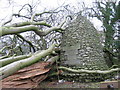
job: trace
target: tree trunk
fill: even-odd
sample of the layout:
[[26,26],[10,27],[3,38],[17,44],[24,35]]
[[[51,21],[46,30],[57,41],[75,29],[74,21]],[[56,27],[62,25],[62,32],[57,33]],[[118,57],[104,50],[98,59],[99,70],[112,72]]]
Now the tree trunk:
[[6,78],[1,81],[2,83],[2,88],[36,88],[38,87],[40,82],[47,78],[48,76],[49,71],[52,69],[52,65],[55,61],[59,59],[59,57],[57,56],[55,56],[50,58],[49,57],[48,61],[42,61],[29,66],[19,70],[14,74]]
[[30,54],[28,55],[26,55],[14,56],[8,58],[2,59],[1,58],[0,62],[2,65],[0,67],[2,67],[16,61],[18,61],[29,57],[33,55]]
[[50,54],[54,51],[55,47],[55,44],[54,44],[51,46],[46,50],[44,50],[41,52],[39,53],[38,51],[37,53],[32,55],[31,57],[17,61],[12,63],[0,68],[0,80],[10,75],[11,75],[17,71],[25,67],[33,64],[39,61],[40,61],[40,59]]

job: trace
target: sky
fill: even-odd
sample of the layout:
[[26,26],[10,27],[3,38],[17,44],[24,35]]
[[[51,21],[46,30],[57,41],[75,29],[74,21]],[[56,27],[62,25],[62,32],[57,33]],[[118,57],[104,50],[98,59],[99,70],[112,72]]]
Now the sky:
[[[79,3],[85,2],[83,3],[87,4],[85,5],[90,7],[91,5],[92,7],[92,2],[95,0],[0,0],[0,14],[1,12],[0,17],[0,21],[3,22],[4,22],[4,18],[5,20],[11,18],[9,17],[13,14],[11,13],[17,13],[21,6],[23,6],[25,4],[29,3],[35,5],[33,4],[38,4],[38,7],[40,8],[37,8],[42,10],[46,8],[46,10],[49,9],[54,9],[62,5],[66,5],[69,4],[75,6],[77,6],[79,1]],[[100,29],[100,28],[102,24],[102,23],[95,18],[91,20],[93,21],[91,22],[93,22],[95,27],[98,29]],[[12,3],[11,5],[9,4]]]
[[[39,4],[37,5],[40,6],[40,9],[48,8],[46,9],[50,8],[48,9],[54,9],[62,5],[66,5],[69,4],[75,6],[77,5],[77,2],[83,2],[84,1],[85,2],[87,6],[92,4],[92,1],[94,0],[10,0],[12,2],[8,2],[9,0],[0,0],[0,12],[3,14],[0,15],[1,17],[2,18],[7,16],[8,15],[13,13],[14,11],[14,13],[18,11],[21,6],[28,3],[33,4],[31,3],[36,4],[36,1],[38,1]],[[9,5],[9,3],[12,3],[12,5]]]

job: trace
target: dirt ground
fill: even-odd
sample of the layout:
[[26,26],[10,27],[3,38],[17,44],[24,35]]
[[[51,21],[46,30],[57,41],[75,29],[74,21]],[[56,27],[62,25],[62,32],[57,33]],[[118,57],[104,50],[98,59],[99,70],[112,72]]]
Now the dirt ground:
[[70,82],[62,80],[60,81],[61,80],[57,81],[44,81],[40,83],[39,88],[99,88],[100,82],[96,83],[84,83],[74,82]]

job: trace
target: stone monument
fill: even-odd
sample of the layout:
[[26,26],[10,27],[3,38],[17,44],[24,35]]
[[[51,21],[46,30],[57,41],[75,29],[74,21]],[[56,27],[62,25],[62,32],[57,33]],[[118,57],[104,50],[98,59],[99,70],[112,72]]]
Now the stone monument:
[[61,53],[60,57],[61,63],[62,66],[66,66],[75,69],[79,69],[96,70],[104,70],[108,69],[108,67],[105,61],[103,56],[103,52],[102,45],[100,41],[99,35],[97,31],[94,27],[92,23],[84,17],[80,15],[78,15],[77,18],[70,23],[68,25],[66,28],[64,34],[63,32],[61,47]]

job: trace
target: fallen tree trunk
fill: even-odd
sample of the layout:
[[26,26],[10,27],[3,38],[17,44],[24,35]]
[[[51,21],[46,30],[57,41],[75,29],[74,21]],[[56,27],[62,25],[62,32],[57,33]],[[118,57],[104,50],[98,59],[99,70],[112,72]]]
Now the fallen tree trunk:
[[31,53],[27,55],[14,56],[8,57],[10,58],[5,58],[0,60],[0,65],[1,63],[0,67],[2,67],[14,62],[17,61],[28,58],[32,56],[34,54],[35,55],[43,51],[40,50],[38,51],[36,51],[36,52],[32,54],[33,53]]
[[34,54],[30,57],[25,59],[23,59],[19,61],[14,62],[5,66],[0,68],[0,80],[3,79],[8,76],[11,75],[17,71],[25,67],[33,64],[37,62],[42,58],[50,54],[54,51],[55,47],[55,44],[51,45],[47,50],[43,50],[42,52]]
[[100,70],[87,70],[83,69],[77,70],[65,67],[61,66],[58,68],[64,70],[74,73],[91,73],[102,74],[106,74],[118,71],[120,71],[120,68],[117,68],[109,70],[102,71]]
[[29,57],[33,55],[31,54],[27,54],[29,55],[24,55],[16,56],[8,57],[10,58],[1,59],[0,62],[2,65],[0,67],[2,67],[16,61],[18,61],[22,59],[28,58]]
[[14,74],[2,80],[2,88],[34,88],[38,87],[39,83],[42,81],[47,78],[48,74],[49,70],[50,72],[51,67],[50,67],[55,61],[59,59],[59,57],[57,56],[55,56],[51,58],[47,61],[45,62],[42,61],[34,64],[30,66],[24,68],[18,71]]

